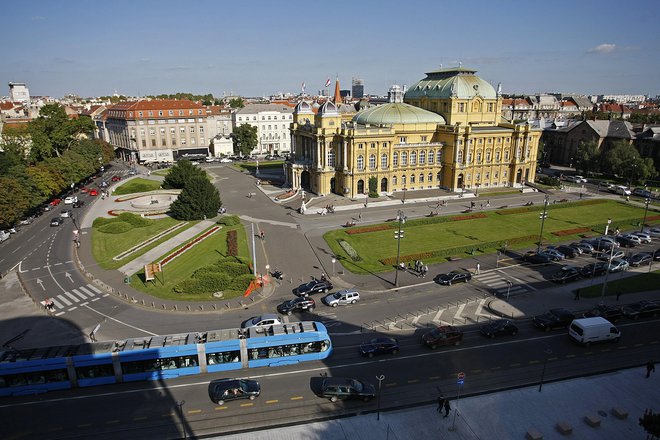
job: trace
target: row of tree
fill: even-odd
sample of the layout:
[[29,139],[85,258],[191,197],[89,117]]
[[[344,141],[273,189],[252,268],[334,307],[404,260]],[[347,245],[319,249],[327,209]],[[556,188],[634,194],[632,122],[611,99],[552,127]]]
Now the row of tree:
[[12,226],[19,220],[39,209],[54,197],[70,189],[72,183],[78,183],[96,172],[100,167],[113,159],[114,155],[112,146],[102,141],[86,139],[95,127],[89,118],[68,119],[63,108],[57,104],[51,104],[43,107],[38,118],[30,122],[24,128],[3,131],[0,147],[0,229]]
[[642,183],[655,178],[658,174],[652,158],[642,158],[636,148],[624,141],[619,141],[613,144],[612,147],[603,151],[595,141],[590,141],[579,146],[574,158],[576,164],[576,168],[581,171],[583,175],[591,175],[597,173],[601,173],[611,175],[615,175],[630,181],[631,184]]

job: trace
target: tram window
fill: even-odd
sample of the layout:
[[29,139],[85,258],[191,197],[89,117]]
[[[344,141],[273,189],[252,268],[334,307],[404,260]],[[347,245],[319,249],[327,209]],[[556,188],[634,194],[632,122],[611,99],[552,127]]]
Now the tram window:
[[221,364],[225,363],[238,362],[240,353],[239,351],[233,351],[229,352],[209,353],[207,355],[207,364],[210,365]]
[[197,356],[183,356],[181,357],[177,357],[127,362],[122,363],[122,372],[126,374],[148,372],[193,367],[197,366]]
[[249,350],[249,359],[254,360],[263,359],[292,356],[308,353],[317,353],[327,351],[330,346],[330,341],[325,340],[321,341],[299,344],[294,344],[279,346],[264,348],[255,348]]
[[34,372],[3,376],[0,382],[0,386],[5,387],[15,387],[36,384],[59,382],[67,381],[68,378],[66,370],[50,370],[48,371]]
[[112,364],[106,364],[104,365],[99,365],[80,367],[76,367],[76,374],[79,379],[88,379],[100,377],[109,377],[114,376],[114,372]]

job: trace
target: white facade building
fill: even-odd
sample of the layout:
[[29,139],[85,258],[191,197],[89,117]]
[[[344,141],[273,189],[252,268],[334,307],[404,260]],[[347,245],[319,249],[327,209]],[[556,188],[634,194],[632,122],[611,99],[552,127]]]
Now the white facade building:
[[248,123],[257,128],[258,143],[252,154],[264,155],[265,154],[287,154],[291,152],[291,137],[289,128],[293,120],[293,108],[283,104],[248,104],[234,114],[234,126],[236,127]]
[[30,96],[29,91],[25,83],[15,83],[11,82],[7,85],[9,85],[10,96],[9,97],[12,102],[30,103]]

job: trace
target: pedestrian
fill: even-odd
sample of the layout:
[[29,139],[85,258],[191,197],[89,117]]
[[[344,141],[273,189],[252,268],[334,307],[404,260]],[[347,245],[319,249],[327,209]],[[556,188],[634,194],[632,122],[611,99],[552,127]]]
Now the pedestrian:
[[580,288],[576,289],[574,297],[574,300],[580,300],[580,289],[578,289]]
[[438,405],[437,408],[437,412],[441,414],[444,407],[444,404],[445,400],[443,396],[439,396],[437,400]]
[[646,377],[647,378],[649,378],[651,372],[655,372],[655,366],[653,361],[652,360],[646,363],[646,372],[647,370]]
[[263,230],[261,230],[260,233],[260,238],[262,241],[265,240],[265,234]]
[[428,266],[426,265],[424,265],[423,270],[423,277],[425,277],[428,271]]
[[486,203],[486,207],[490,207],[490,203],[489,198]]
[[247,197],[250,198],[252,197],[252,193],[250,192],[248,192]]
[[358,221],[361,222],[362,220],[362,216],[361,211],[358,215]]
[[618,290],[616,294],[616,301],[619,301],[619,299],[622,294],[621,290]]
[[583,194],[581,191],[579,194],[579,199],[582,199],[583,198]]
[[448,398],[447,400],[446,398],[444,401],[444,406],[445,414],[443,417],[443,418],[447,418],[451,409]]
[[480,263],[477,263],[476,268],[476,272],[478,276],[480,273]]

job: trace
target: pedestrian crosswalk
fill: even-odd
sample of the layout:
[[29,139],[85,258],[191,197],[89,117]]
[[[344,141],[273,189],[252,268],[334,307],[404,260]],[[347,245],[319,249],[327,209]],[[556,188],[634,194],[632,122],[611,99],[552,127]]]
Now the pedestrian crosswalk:
[[502,271],[497,270],[479,274],[473,277],[476,280],[488,286],[494,295],[499,296],[508,296],[521,294],[533,290],[527,286],[528,285],[515,279],[509,279]]
[[109,295],[92,284],[87,284],[87,285],[74,288],[59,295],[53,297],[47,298],[40,302],[42,306],[46,307],[47,302],[49,299],[52,303],[51,311],[53,311],[55,316],[59,316],[69,311],[75,310],[77,308],[98,300],[102,297]]

